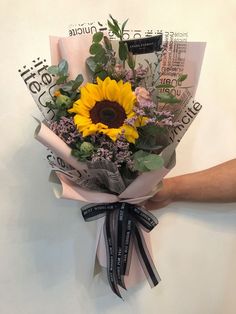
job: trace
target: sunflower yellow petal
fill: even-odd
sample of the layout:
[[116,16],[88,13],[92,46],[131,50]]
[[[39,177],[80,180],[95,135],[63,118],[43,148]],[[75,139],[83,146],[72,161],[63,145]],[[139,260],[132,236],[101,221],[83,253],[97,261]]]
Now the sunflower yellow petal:
[[148,118],[146,117],[140,117],[136,120],[135,125],[135,127],[138,127],[146,125]]
[[103,85],[103,81],[98,77],[97,78],[97,82],[98,86],[102,86]]
[[139,135],[136,129],[128,125],[123,125],[123,127],[122,127],[125,132],[125,135],[124,133],[126,140],[127,138],[127,141],[131,143],[135,143],[135,141],[139,136]]
[[117,81],[119,82],[117,83],[119,87],[122,87],[123,85],[123,80],[119,80],[121,81]]
[[[81,98],[74,103],[72,108],[68,111],[71,113],[75,113],[74,121],[77,127],[84,137],[98,133],[104,133],[114,141],[116,141],[119,135],[123,131],[127,140],[133,144],[138,137],[138,133],[136,129],[136,125],[133,127],[125,124],[125,119],[134,117],[135,115],[133,108],[136,101],[136,97],[132,90],[131,85],[129,82],[124,83],[121,79],[118,83],[108,77],[103,81],[97,77],[97,84],[87,83],[81,89]],[[124,108],[126,114],[122,125],[118,128],[109,127],[101,122],[95,123],[93,123],[90,113],[93,108],[97,105],[96,103],[107,99],[108,103],[107,105],[109,109],[109,101],[117,103],[117,106],[120,106]],[[98,116],[103,122],[103,118]],[[142,125],[140,121],[137,124]]]
[[129,115],[133,110],[134,105],[136,101],[136,97],[134,95],[130,94],[125,97],[124,98],[122,104],[123,108],[124,108],[127,115]]
[[101,101],[103,98],[103,94],[101,89],[97,84],[87,83],[85,87],[86,87],[86,89],[89,94],[89,95],[93,95],[91,97],[96,101]]
[[91,119],[77,114],[74,118],[74,122],[81,132],[90,126],[92,122]]
[[99,122],[99,123],[96,124],[97,130],[99,131],[104,129],[108,129],[108,126],[104,124]]
[[84,85],[81,89],[81,97],[80,99],[82,103],[90,109],[91,108],[95,105],[96,101],[92,95],[93,94],[90,94],[87,90],[85,86]]
[[122,131],[121,128],[112,128],[108,129],[105,129],[101,132],[107,135],[109,137],[114,141],[116,141],[118,136],[121,132]]
[[108,76],[103,82],[102,86],[102,90],[104,98],[106,98],[106,93],[107,87],[109,84],[111,80]]
[[133,93],[131,88],[131,84],[129,83],[125,83],[122,88],[120,92],[119,98],[118,102],[123,106],[126,112],[126,114],[129,114],[133,107],[134,103],[136,99],[135,95]]
[[106,99],[108,99],[110,101],[118,102],[119,98],[119,88],[117,82],[115,80],[111,80],[107,86],[106,91]]
[[81,102],[81,103],[76,109],[77,113],[82,116],[89,118],[90,118],[90,112],[88,108],[86,107],[88,106],[83,105],[85,104]]
[[127,116],[128,120],[129,119],[135,116],[135,114],[132,110],[132,112],[130,112]]
[[104,130],[106,130],[107,126],[101,123],[96,123],[98,124],[92,124],[87,128],[83,130],[83,135],[84,137],[95,134],[98,132],[100,132]]

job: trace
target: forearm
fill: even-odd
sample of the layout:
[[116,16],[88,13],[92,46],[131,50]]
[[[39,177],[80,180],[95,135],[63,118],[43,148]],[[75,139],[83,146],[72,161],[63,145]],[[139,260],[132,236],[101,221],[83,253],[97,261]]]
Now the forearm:
[[165,180],[166,188],[169,189],[170,197],[172,201],[184,201],[207,202],[236,202],[236,159],[235,159],[219,165],[200,172],[192,173],[168,179]]

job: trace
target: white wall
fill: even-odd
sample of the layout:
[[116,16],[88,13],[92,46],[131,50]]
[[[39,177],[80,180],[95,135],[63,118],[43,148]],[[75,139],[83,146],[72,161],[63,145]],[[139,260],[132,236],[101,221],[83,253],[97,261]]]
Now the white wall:
[[87,282],[91,268],[95,231],[95,223],[85,224],[80,215],[79,205],[72,201],[61,201],[54,198],[47,180],[49,169],[44,156],[45,149],[33,140],[35,124],[31,115],[40,116],[17,71],[19,67],[38,56],[49,57],[48,34],[65,35],[69,24],[106,18],[110,12],[119,19],[130,18],[130,28],[162,28],[167,30],[188,31],[192,40],[208,42],[197,95],[204,108],[179,146],[177,153],[177,165],[170,175],[180,174],[205,168],[235,157],[236,153],[236,109],[235,105],[236,47],[236,0],[216,1],[212,0],[172,0],[118,1],[96,0],[76,1],[30,1],[2,0],[0,5],[1,23],[0,67],[1,71],[1,116],[0,131],[2,142],[0,148],[1,159],[0,247],[0,314],[92,314],[96,313],[175,314],[234,314],[236,310],[236,215],[235,204],[172,204],[167,208],[156,212],[161,224],[152,233],[155,260],[163,282],[152,291],[146,283],[126,293],[124,302],[113,296],[105,282],[94,281],[91,287]]

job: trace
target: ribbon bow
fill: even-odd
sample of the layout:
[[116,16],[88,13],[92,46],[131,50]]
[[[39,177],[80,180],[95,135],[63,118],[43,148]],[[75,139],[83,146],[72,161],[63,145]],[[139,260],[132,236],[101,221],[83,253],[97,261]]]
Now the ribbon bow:
[[140,263],[150,285],[152,287],[156,286],[161,280],[150,255],[140,228],[144,229],[146,232],[150,232],[158,223],[158,219],[148,211],[141,207],[131,204],[123,202],[118,202],[114,203],[110,203],[93,205],[87,205],[82,207],[82,214],[85,221],[91,221],[106,216],[104,226],[104,233],[107,257],[107,275],[110,286],[113,292],[122,299],[118,286],[126,289],[124,278],[129,272],[133,243],[134,243]]

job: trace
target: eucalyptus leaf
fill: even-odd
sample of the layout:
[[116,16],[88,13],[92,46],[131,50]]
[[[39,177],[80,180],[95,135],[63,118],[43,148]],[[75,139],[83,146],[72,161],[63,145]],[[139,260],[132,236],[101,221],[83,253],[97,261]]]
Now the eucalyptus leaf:
[[94,34],[93,37],[93,42],[95,43],[99,43],[103,38],[103,32],[98,32]]
[[68,75],[65,75],[61,76],[57,79],[56,84],[61,84],[65,83],[68,77]]
[[150,151],[161,151],[163,148],[163,146],[159,145],[149,145],[151,144],[147,142],[143,142],[141,141],[137,143],[137,140],[136,142],[136,147],[140,149],[144,149]]
[[160,93],[158,96],[158,98],[160,102],[172,104],[181,102],[181,100],[177,98],[173,95],[168,93]]
[[74,81],[70,81],[72,82],[69,82],[62,87],[61,89],[66,92],[70,92],[72,89],[72,87],[74,83]]
[[75,91],[79,88],[83,81],[82,82],[80,81],[75,81],[72,87],[72,90]]
[[134,163],[134,169],[140,172],[146,172],[150,171],[145,165],[144,163],[137,160],[135,160]]
[[102,71],[96,73],[96,77],[98,77],[103,80],[108,76],[108,75],[106,71],[102,70]]
[[188,75],[187,74],[183,74],[179,76],[178,81],[181,82],[185,80],[186,80]]
[[96,70],[97,64],[94,59],[94,57],[90,57],[86,59],[86,63],[88,67],[90,70],[91,71],[94,73]]
[[95,55],[100,52],[103,48],[101,44],[100,43],[96,43],[96,42],[92,44],[89,51],[91,53],[89,54]]
[[75,80],[76,82],[82,84],[82,83],[84,80],[83,76],[84,75],[81,74],[77,75],[77,76]]
[[66,60],[62,59],[59,64],[58,67],[60,77],[61,76],[66,76],[68,73],[68,62]]
[[59,71],[58,66],[54,65],[53,65],[51,66],[47,69],[47,70],[49,74],[54,75],[58,75]]
[[164,165],[164,161],[162,157],[158,155],[154,154],[149,154],[148,156],[144,157],[143,161],[142,161],[144,166],[148,169],[151,170],[156,170],[160,168]]
[[96,66],[95,73],[97,73],[103,70],[104,68],[103,64],[99,63],[97,63]]
[[148,153],[142,150],[138,150],[140,151],[135,152],[133,156],[135,160],[136,159],[139,159],[144,157],[148,155]]
[[142,171],[140,172],[145,172],[158,169],[162,167],[164,165],[164,161],[162,157],[156,154],[151,154],[142,150],[139,150],[133,155],[134,159],[134,166],[135,170]]
[[108,62],[108,56],[107,58],[106,53],[103,47],[94,57],[94,61],[101,64],[106,64],[107,60]]
[[155,87],[159,88],[173,88],[175,87],[171,84],[160,84]]
[[135,155],[133,155],[134,161],[134,169],[138,171],[143,172],[149,171],[149,170],[143,162],[144,158],[148,155],[148,153],[142,150],[140,150],[133,154]]
[[161,137],[159,141],[159,137],[155,136],[149,136],[147,137],[140,137],[138,140],[137,139],[135,144],[136,148],[148,151],[150,152],[150,151],[154,152],[155,150],[155,154],[157,151],[158,153],[162,151],[165,146],[166,146],[163,140],[162,141]]
[[143,126],[141,128],[141,132],[144,137],[146,137],[151,136],[149,135],[155,136],[160,133],[160,129],[161,131],[160,127],[159,127],[156,125],[149,125],[151,124]]

